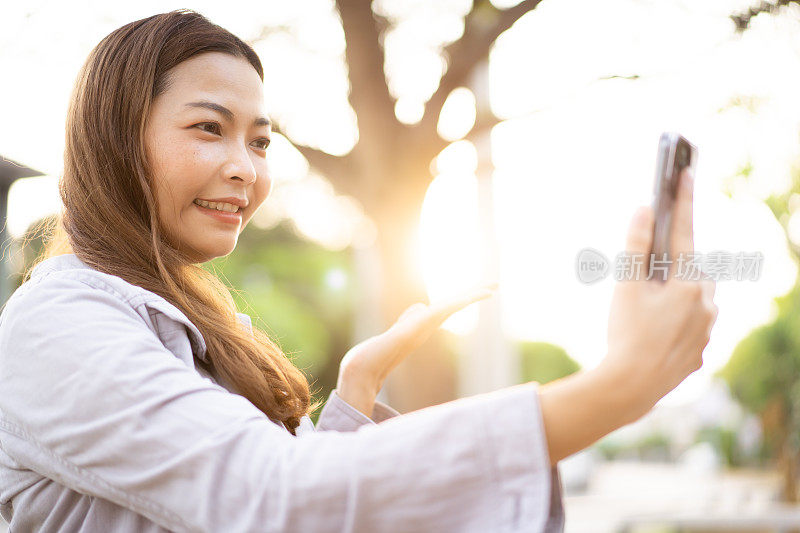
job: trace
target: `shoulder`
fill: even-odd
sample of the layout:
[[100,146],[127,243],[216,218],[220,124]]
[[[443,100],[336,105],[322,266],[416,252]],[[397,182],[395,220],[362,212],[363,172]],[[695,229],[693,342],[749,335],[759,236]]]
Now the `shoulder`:
[[35,269],[31,278],[20,286],[9,298],[9,304],[18,300],[23,300],[29,303],[66,292],[73,296],[87,296],[103,292],[120,301],[135,307],[148,300],[161,299],[159,295],[131,283],[118,276],[99,271],[79,263],[77,259],[73,259],[80,267],[69,267],[63,262],[58,269],[48,268]]
[[70,269],[44,273],[23,283],[11,296],[4,306],[2,314],[3,323],[12,315],[30,317],[56,317],[66,313],[84,316],[101,309],[107,313],[111,312],[113,316],[126,315],[146,319],[142,315],[142,307],[148,307],[148,303],[162,298],[158,295],[129,283],[121,278],[91,269]]
[[21,285],[11,296],[4,306],[0,318],[0,336],[7,336],[13,332],[28,334],[35,333],[46,336],[66,334],[65,330],[72,331],[76,323],[92,322],[97,335],[114,330],[120,324],[144,326],[162,340],[173,339],[177,333],[184,337],[188,334],[192,351],[199,355],[205,353],[205,342],[200,332],[183,312],[159,295],[130,283],[119,277],[89,268],[68,268],[42,272]]
[[128,290],[106,279],[107,275],[91,270],[63,270],[43,274],[25,282],[13,293],[4,306],[2,314],[3,324],[16,316],[28,318],[37,317],[45,318],[60,315],[66,312],[80,314],[102,307],[108,311],[113,307],[133,315],[136,305],[134,301],[137,296],[136,291]]

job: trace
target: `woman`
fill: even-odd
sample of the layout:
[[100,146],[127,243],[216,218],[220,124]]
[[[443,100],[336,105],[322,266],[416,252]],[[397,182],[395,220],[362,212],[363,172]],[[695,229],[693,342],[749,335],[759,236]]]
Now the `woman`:
[[[270,128],[263,111],[263,69],[255,52],[241,40],[192,11],[178,10],[130,23],[111,33],[92,51],[78,77],[68,113],[64,174],[59,186],[65,209],[45,256],[6,304],[0,321],[0,510],[13,531],[301,531],[418,532],[551,531],[564,527],[557,462],[641,416],[702,363],[702,354],[716,316],[713,282],[621,283],[616,286],[610,315],[608,355],[597,368],[543,386],[527,383],[402,415],[374,399],[388,373],[453,312],[492,293],[490,286],[436,307],[413,305],[390,330],[353,348],[343,359],[337,384],[314,427],[307,415],[313,410],[306,378],[243,313],[237,313],[227,288],[198,265],[233,251],[239,234],[271,190],[265,163]],[[692,252],[691,180],[686,175],[675,218],[673,251]],[[652,211],[643,207],[631,223],[626,250],[646,253],[652,228]]]

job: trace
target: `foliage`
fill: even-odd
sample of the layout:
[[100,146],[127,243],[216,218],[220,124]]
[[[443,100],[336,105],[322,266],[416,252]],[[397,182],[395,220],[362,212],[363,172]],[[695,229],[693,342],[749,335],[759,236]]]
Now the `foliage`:
[[[800,284],[796,284],[789,293],[775,300],[779,312],[773,321],[754,330],[736,346],[727,364],[718,373],[728,384],[734,397],[750,410],[758,414],[764,414],[770,406],[777,405],[783,414],[785,426],[781,429],[787,431],[792,449],[800,452],[800,327]],[[780,435],[768,433],[764,434],[774,452],[778,452],[781,445]]]
[[[797,462],[800,455],[800,326],[800,278],[787,294],[775,299],[776,316],[771,322],[754,330],[736,346],[727,365],[717,373],[729,384],[733,396],[747,408],[760,416],[762,421],[766,453],[770,456],[778,459],[784,471],[786,497],[792,502],[797,496]],[[787,244],[795,261],[800,263],[800,247],[790,239],[789,220],[800,208],[800,170],[793,172],[790,189],[766,198],[766,203],[784,230]]]
[[669,435],[662,432],[654,432],[643,436],[632,443],[622,443],[610,438],[605,438],[593,446],[606,460],[620,460],[627,459],[632,460],[665,462],[672,458],[672,443]]
[[[240,236],[236,249],[230,255],[210,261],[203,266],[215,273],[231,287],[238,310],[251,316],[254,325],[269,333],[292,361],[308,375],[315,398],[324,400],[335,387],[339,361],[350,347],[355,305],[355,288],[351,259],[347,250],[339,251],[327,250],[298,236],[289,222],[285,221],[271,229],[265,230],[249,226]],[[332,273],[345,280],[341,287],[332,286],[328,280]]]
[[736,429],[718,426],[707,426],[700,429],[695,437],[694,444],[705,442],[711,444],[719,457],[723,460],[725,466],[733,468],[737,467],[752,466],[763,466],[769,452],[764,442],[754,453],[746,454],[740,445]]
[[521,378],[523,382],[536,381],[542,384],[564,377],[580,370],[580,365],[569,356],[563,348],[546,342],[519,342],[518,347],[520,355],[521,373]]

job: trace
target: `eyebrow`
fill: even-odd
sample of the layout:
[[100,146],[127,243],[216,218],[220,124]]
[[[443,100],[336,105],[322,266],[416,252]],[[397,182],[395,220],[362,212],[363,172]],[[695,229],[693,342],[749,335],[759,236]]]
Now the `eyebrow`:
[[[208,101],[198,101],[194,102],[186,103],[185,106],[190,107],[195,107],[209,109],[217,112],[224,116],[227,120],[232,121],[234,120],[234,113],[226,107],[216,103]],[[253,121],[253,126],[266,126],[270,128],[271,124],[270,120],[264,117],[258,117]]]

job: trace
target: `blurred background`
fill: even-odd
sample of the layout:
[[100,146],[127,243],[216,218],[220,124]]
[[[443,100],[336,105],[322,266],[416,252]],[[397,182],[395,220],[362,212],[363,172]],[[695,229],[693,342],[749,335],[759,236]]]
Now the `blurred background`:
[[29,0],[0,7],[0,214],[7,217],[3,237],[3,302],[42,247],[37,225],[60,210],[57,183],[62,166],[65,112],[73,82],[89,51],[107,34],[127,22],[180,7],[193,8],[252,44],[264,62],[266,106],[276,126],[268,156],[274,189],[229,255],[206,264],[232,287],[239,309],[268,331],[308,377],[317,398],[325,398],[335,385],[340,359],[351,346],[388,328],[411,303],[436,301],[488,280],[500,281],[499,294],[452,316],[432,339],[399,366],[378,398],[404,412],[531,380],[544,383],[599,364],[605,353],[607,314],[614,282],[611,276],[589,285],[579,282],[575,268],[577,254],[588,246],[611,258],[622,252],[628,221],[638,205],[650,203],[658,138],[662,131],[678,131],[700,148],[695,190],[695,242],[698,252],[762,253],[758,279],[718,281],[715,299],[721,311],[704,357],[705,364],[643,418],[562,462],[568,531],[788,531],[800,528],[797,481],[800,437],[800,284],[800,2],[729,0],[523,0],[394,0],[218,2]]

